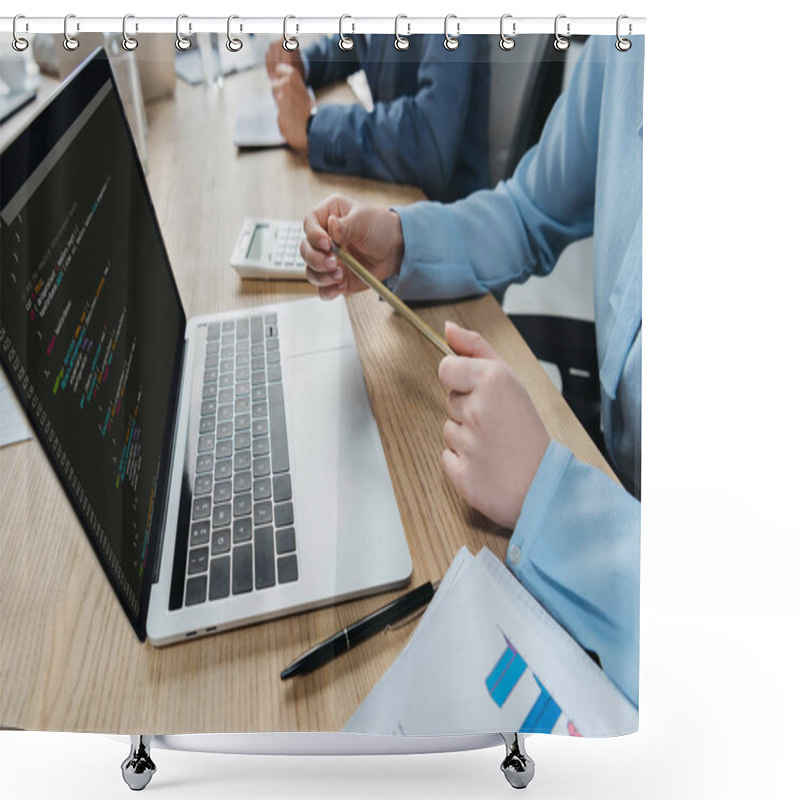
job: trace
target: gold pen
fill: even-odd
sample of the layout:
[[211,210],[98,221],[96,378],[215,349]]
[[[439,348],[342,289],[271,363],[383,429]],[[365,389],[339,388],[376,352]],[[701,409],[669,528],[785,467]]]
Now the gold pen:
[[378,293],[389,305],[413,326],[445,355],[457,355],[444,339],[440,336],[410,308],[350,254],[332,242],[332,252],[358,277],[368,286]]

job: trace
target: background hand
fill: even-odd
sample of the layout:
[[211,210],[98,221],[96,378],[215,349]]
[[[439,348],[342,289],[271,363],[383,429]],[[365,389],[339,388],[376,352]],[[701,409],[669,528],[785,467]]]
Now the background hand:
[[312,102],[302,78],[297,70],[284,63],[278,63],[275,69],[275,77],[272,82],[272,91],[278,107],[278,124],[282,134],[291,148],[302,155],[306,155],[308,151],[307,125],[312,106]]
[[276,77],[276,68],[279,63],[285,64],[297,70],[304,83],[305,81],[305,69],[300,55],[298,50],[290,51],[286,51],[282,45],[283,39],[276,39],[269,47],[265,57],[266,66],[269,78],[272,80]]
[[391,211],[374,206],[358,204],[339,194],[327,199],[306,217],[304,224],[306,239],[301,243],[300,252],[307,265],[306,278],[317,287],[321,299],[331,299],[342,293],[349,294],[368,288],[331,251],[331,239],[347,250],[382,281],[399,271],[404,252],[404,244],[399,217]]
[[449,392],[447,405],[450,417],[444,424],[445,449],[442,456],[443,470],[460,495],[472,506],[505,528],[514,529],[525,498],[550,440],[542,422],[525,389],[510,369],[479,334],[447,322],[445,332],[448,343],[459,355],[446,357],[440,362],[439,380]]

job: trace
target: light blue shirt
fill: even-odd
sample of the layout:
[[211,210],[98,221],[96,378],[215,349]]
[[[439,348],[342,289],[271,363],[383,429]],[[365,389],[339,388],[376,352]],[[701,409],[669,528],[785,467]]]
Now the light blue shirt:
[[[525,154],[511,180],[452,204],[424,203],[397,209],[404,230],[405,256],[394,290],[405,299],[446,299],[491,292],[499,296],[510,283],[549,273],[566,244],[594,234],[594,297],[604,434],[613,465],[639,495],[641,386],[642,202],[642,106],[644,37],[633,37],[629,52],[616,51],[614,37],[592,37],[585,47],[569,85],[552,110],[538,145]],[[607,675],[638,706],[640,504],[605,474],[578,461],[562,444],[551,442],[530,488],[507,552],[506,564],[578,642],[599,655]]]

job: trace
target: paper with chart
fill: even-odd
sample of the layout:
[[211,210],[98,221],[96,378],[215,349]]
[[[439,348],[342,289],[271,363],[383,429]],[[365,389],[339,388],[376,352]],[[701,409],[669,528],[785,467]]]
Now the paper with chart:
[[560,627],[494,555],[484,549],[474,558],[464,547],[457,555],[409,644],[344,727],[346,731],[398,735],[429,735],[499,731],[554,733],[576,736],[615,736],[638,730],[638,712],[571,637]]

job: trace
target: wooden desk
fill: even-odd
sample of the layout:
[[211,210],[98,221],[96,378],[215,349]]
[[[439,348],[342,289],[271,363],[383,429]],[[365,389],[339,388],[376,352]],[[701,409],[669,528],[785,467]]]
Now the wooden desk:
[[[395,595],[381,595],[162,649],[138,642],[42,452],[34,441],[0,450],[0,544],[0,725],[27,729],[138,733],[333,730],[341,727],[406,644],[414,625],[376,637],[309,676],[281,683],[278,672],[301,651],[387,602]],[[244,217],[299,218],[334,190],[383,205],[420,200],[419,190],[310,172],[305,161],[284,150],[237,153],[231,141],[237,98],[267,86],[260,70],[228,79],[222,91],[212,92],[178,83],[176,98],[150,108],[149,182],[187,315],[283,301],[312,293],[306,284],[241,281],[227,263]],[[445,398],[436,376],[439,354],[372,293],[364,292],[348,301],[358,345],[414,565],[412,586],[443,576],[457,550],[465,544],[474,552],[486,545],[503,558],[508,537],[462,503],[440,469]],[[446,318],[482,332],[525,383],[552,436],[568,445],[580,458],[605,469],[602,458],[492,296],[457,304],[423,308],[421,316],[441,331]]]

